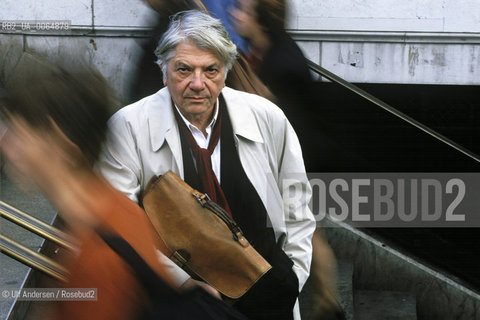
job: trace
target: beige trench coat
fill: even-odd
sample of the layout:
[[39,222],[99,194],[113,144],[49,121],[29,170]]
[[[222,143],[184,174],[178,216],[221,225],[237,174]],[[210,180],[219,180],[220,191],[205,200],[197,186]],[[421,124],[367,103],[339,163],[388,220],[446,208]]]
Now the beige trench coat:
[[[308,277],[311,262],[312,248],[311,240],[315,227],[315,220],[308,207],[311,194],[311,189],[306,176],[300,145],[297,136],[282,111],[275,105],[264,98],[225,87],[222,91],[230,116],[237,148],[243,168],[264,204],[272,224],[277,242],[294,263],[293,269],[298,278],[300,291]],[[110,133],[97,167],[100,173],[114,186],[136,202],[152,175],[160,175],[171,169],[183,179],[183,164],[179,133],[172,109],[171,98],[166,87],[156,93],[119,110],[109,121]],[[179,282],[186,281],[185,274],[178,270]]]

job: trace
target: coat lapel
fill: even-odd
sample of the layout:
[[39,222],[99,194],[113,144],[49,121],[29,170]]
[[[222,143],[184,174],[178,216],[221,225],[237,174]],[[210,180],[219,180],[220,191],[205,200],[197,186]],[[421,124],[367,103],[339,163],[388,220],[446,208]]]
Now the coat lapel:
[[[171,98],[167,88],[162,88],[157,94],[156,100],[148,114],[150,115],[148,120],[151,140],[151,147],[153,152],[171,152],[175,162],[172,170],[178,174],[183,179],[184,175],[183,160],[182,156],[181,143],[178,129],[173,112]],[[168,148],[164,148],[165,142],[168,146]],[[170,164],[164,164],[167,166]]]
[[265,141],[261,133],[261,129],[253,110],[248,106],[252,104],[252,101],[245,100],[245,95],[236,93],[236,91],[226,87],[222,92],[224,95],[232,126],[241,164],[248,178],[254,187],[257,193],[260,197],[266,209],[271,222],[276,232],[278,238],[279,232],[286,229],[282,219],[283,215],[282,200],[278,190],[276,179],[276,175],[272,171],[264,145]]
[[251,109],[247,107],[248,102],[243,100],[243,95],[233,94],[232,89],[228,88],[224,88],[222,92],[226,98],[227,102],[227,107],[230,117],[233,131],[236,136],[241,136],[247,139],[255,142],[264,143],[264,141],[259,129],[257,121]]

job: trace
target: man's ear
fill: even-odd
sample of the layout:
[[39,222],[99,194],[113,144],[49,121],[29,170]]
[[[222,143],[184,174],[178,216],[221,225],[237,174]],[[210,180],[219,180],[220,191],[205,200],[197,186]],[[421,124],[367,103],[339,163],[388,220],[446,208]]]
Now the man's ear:
[[163,81],[164,86],[167,86],[168,81],[167,80],[167,75],[163,75],[162,73]]

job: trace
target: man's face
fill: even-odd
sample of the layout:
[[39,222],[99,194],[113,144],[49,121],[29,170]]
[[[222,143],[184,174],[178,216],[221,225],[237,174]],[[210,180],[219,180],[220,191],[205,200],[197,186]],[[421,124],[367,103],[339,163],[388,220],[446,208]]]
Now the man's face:
[[174,102],[185,117],[190,121],[193,119],[208,119],[212,113],[214,105],[221,91],[225,85],[225,66],[218,56],[212,52],[201,49],[192,44],[186,43],[180,43],[176,48],[176,55],[168,61],[167,74],[164,84],[166,85]]

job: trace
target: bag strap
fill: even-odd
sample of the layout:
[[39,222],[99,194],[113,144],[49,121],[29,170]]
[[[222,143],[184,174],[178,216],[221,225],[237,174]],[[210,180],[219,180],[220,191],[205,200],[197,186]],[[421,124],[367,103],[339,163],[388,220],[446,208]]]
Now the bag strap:
[[203,289],[198,287],[190,290],[182,294],[176,291],[167,284],[161,278],[145,261],[127,241],[114,232],[102,230],[96,230],[98,234],[106,244],[124,260],[134,271],[137,277],[151,298],[154,304],[161,305],[158,310],[153,309],[151,313],[144,315],[144,319],[159,319],[160,317],[168,319],[180,319],[217,320],[248,320],[245,316],[222,301],[212,296]]
[[234,240],[240,243],[243,247],[247,247],[250,245],[247,239],[245,238],[241,229],[238,225],[223,208],[209,198],[207,194],[203,194],[196,190],[192,190],[192,194],[197,200],[201,206],[209,210],[213,213],[225,223],[232,233]]
[[188,189],[192,196],[194,196],[200,205],[215,214],[218,218],[222,220],[232,233],[233,239],[245,248],[249,246],[250,244],[244,236],[243,232],[236,222],[231,218],[230,214],[226,211],[219,205],[210,199],[208,195],[200,192],[192,188],[186,182],[182,180],[175,174],[171,171],[169,171],[163,175],[156,176],[152,177],[145,188],[139,204],[143,209],[144,207],[143,202],[149,193],[153,190],[163,177],[168,175],[172,176],[182,184]]
[[157,298],[176,298],[179,296],[177,292],[168,285],[145,261],[138,253],[128,242],[113,231],[100,230],[96,230],[101,239],[115,252],[127,263],[134,272],[138,280],[150,296],[154,296]]

